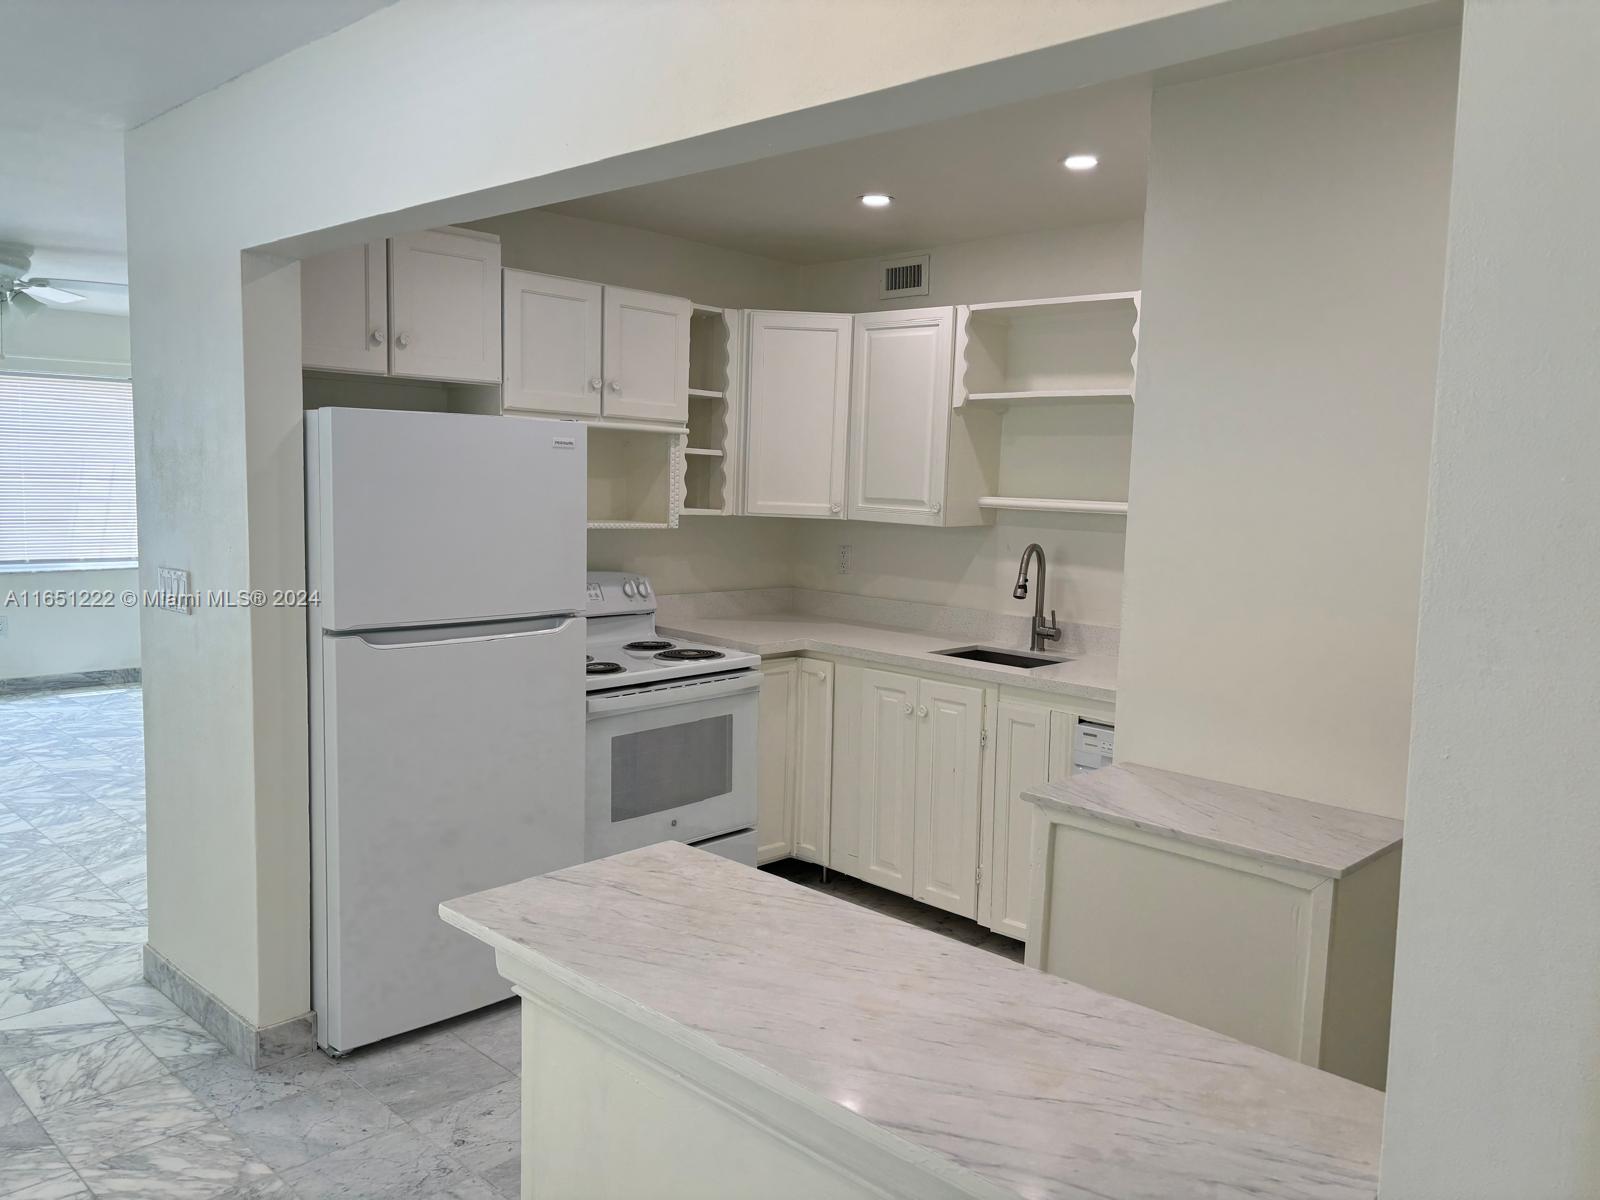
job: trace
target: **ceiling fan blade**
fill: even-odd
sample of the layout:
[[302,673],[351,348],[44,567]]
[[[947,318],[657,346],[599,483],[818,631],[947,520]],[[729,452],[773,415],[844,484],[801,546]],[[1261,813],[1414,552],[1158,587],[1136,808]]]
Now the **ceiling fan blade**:
[[4,313],[11,321],[21,322],[46,309],[46,306],[20,290],[6,297],[4,293],[0,293],[0,299],[5,303],[0,308],[0,313]]
[[86,298],[80,294],[51,286],[47,280],[31,280],[25,282],[20,290],[39,301],[61,305],[74,304],[82,301]]

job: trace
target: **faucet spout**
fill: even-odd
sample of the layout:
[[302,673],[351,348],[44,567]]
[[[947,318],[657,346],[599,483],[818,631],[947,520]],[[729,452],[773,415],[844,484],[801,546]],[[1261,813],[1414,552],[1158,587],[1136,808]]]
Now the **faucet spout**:
[[1052,609],[1048,623],[1044,617],[1044,603],[1046,592],[1046,559],[1042,548],[1037,542],[1027,545],[1021,558],[1017,580],[1013,590],[1013,598],[1026,599],[1029,588],[1029,568],[1031,560],[1037,559],[1037,590],[1035,594],[1035,611],[1031,627],[1030,648],[1035,652],[1044,650],[1044,642],[1059,640],[1061,633]]

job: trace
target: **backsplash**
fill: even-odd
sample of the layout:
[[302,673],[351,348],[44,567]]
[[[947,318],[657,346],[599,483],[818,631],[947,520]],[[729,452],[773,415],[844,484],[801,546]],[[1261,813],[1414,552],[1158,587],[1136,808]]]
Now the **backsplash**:
[[[767,588],[658,595],[658,622],[664,626],[686,618],[726,618],[795,613],[843,622],[891,627],[947,636],[956,642],[979,641],[1002,646],[1023,648],[1028,645],[1031,616],[793,587]],[[1062,622],[1062,640],[1049,646],[1049,652],[1071,655],[1116,655],[1120,631],[1113,627]]]

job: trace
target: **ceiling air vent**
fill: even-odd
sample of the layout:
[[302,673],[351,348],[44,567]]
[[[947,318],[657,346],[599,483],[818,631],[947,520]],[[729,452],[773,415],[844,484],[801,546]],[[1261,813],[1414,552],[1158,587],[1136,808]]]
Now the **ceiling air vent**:
[[890,299],[902,297],[929,295],[929,255],[923,254],[884,261],[881,266],[879,299]]

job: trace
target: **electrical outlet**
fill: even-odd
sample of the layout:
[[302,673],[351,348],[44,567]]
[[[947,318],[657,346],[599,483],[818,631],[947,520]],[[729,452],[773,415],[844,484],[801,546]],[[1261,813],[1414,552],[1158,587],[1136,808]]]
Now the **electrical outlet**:
[[0,616],[0,638],[7,637],[9,632],[9,619],[5,616]]
[[852,546],[848,544],[837,544],[837,574],[842,575],[847,575],[851,573],[852,551]]

